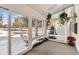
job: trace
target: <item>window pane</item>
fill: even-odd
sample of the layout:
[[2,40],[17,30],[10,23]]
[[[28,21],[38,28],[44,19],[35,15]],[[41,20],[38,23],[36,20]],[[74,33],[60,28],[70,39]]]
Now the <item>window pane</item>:
[[43,35],[42,30],[42,21],[40,19],[38,22],[38,33],[39,37],[41,35]]
[[[34,19],[32,19],[32,38],[35,38],[36,36],[36,26],[35,28],[36,24],[35,25],[36,20]],[[37,32],[37,34],[38,34],[38,33]]]
[[77,34],[77,23],[75,23],[74,26],[74,33]]
[[8,54],[8,49],[7,51],[8,47],[7,45],[8,43],[8,12],[5,10],[1,8],[0,9],[0,55],[3,55]]
[[28,48],[28,19],[19,14],[15,13],[11,13],[11,39],[12,45],[11,46],[12,50],[12,54],[17,54],[22,52],[26,49]]

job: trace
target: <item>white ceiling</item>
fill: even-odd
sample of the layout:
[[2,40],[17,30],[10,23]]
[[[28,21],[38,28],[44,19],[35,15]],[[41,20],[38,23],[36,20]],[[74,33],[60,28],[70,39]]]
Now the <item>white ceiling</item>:
[[58,11],[59,11],[64,8],[69,6],[71,5],[63,4],[1,4],[0,6],[5,8],[9,8],[8,9],[14,12],[17,12],[23,14],[25,16],[36,18],[41,19],[45,19],[47,14],[50,13],[52,14]]
[[70,6],[73,4],[28,4],[29,7],[40,13],[44,16],[45,16],[49,13],[53,14],[59,11],[64,10],[62,9]]
[[53,4],[29,4],[28,6],[32,8],[36,11],[40,13],[45,16],[45,15],[49,13],[49,10],[52,6],[54,9],[55,5]]

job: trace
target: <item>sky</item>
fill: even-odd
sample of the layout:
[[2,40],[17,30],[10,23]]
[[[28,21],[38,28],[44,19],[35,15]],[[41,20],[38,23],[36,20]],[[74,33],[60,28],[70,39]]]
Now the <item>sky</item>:
[[[8,24],[8,12],[5,10],[1,8],[0,9],[0,16],[2,16],[3,25],[4,24]],[[15,18],[19,15],[21,15],[16,13],[11,12],[11,22],[15,22]]]

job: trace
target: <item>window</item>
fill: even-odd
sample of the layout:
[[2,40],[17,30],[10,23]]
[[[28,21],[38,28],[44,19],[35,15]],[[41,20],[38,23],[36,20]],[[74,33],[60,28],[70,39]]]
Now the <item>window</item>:
[[75,23],[74,26],[74,33],[77,34],[77,23]]
[[10,54],[16,54],[20,53],[26,49],[28,48],[28,19],[22,15],[17,13],[11,12],[11,51],[12,53]]
[[2,8],[0,8],[0,55],[9,54],[7,53],[8,51],[8,46],[7,48],[8,44],[8,14],[7,10],[6,10]]

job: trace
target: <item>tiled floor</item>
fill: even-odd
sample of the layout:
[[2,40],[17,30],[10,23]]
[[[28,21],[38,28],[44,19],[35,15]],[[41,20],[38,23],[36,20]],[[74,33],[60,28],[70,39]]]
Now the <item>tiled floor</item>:
[[32,50],[25,54],[28,55],[78,55],[79,54],[76,49],[75,47],[69,46],[66,44],[64,44],[52,41],[49,41],[45,42],[42,44],[38,46],[33,48]]

